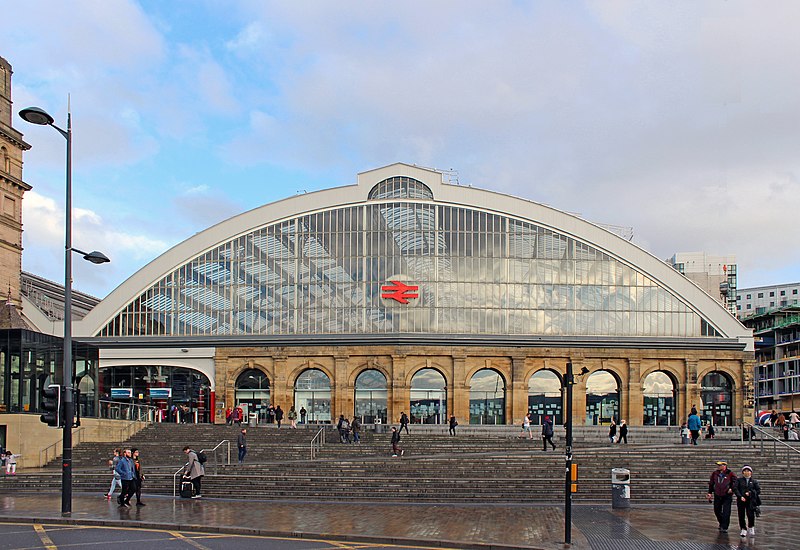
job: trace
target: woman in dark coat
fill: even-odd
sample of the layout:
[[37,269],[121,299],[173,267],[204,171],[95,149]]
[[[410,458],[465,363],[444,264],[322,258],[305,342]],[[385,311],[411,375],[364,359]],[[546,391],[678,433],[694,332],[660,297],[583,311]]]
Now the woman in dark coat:
[[[742,469],[742,476],[737,479],[733,486],[734,493],[736,497],[738,516],[742,537],[751,536],[755,536],[755,513],[756,509],[760,504],[760,485],[758,481],[752,477],[752,467],[745,465]],[[745,523],[745,517],[746,515],[747,523]]]

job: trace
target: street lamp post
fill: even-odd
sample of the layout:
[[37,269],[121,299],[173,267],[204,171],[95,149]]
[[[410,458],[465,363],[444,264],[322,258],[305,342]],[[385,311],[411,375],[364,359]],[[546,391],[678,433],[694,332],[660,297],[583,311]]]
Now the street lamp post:
[[71,516],[72,506],[72,432],[75,407],[74,400],[72,361],[72,270],[71,253],[75,252],[83,255],[84,259],[96,264],[105,263],[111,260],[98,251],[87,253],[72,247],[72,142],[71,113],[67,113],[67,129],[63,130],[54,124],[54,118],[45,111],[35,106],[19,111],[21,119],[33,124],[51,126],[66,139],[66,191],[65,214],[65,279],[63,345],[63,415],[64,420],[63,433],[62,478],[62,516]]
[[[575,383],[575,376],[573,372],[573,366],[571,361],[567,361],[565,375],[564,373],[563,385],[566,391],[566,412],[565,429],[566,433],[565,448],[565,478],[564,531],[565,529],[564,541],[565,545],[571,546],[572,499],[572,473],[573,459],[572,452],[573,436],[572,432],[573,418],[573,387]],[[589,372],[588,368],[582,366],[580,374],[581,377]]]

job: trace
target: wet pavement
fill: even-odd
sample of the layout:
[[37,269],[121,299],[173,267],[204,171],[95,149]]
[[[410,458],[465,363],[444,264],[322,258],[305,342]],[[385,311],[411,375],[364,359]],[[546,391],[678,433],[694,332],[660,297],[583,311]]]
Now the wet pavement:
[[[301,538],[313,538],[366,543],[458,548],[537,548],[547,550],[565,547],[562,507],[527,505],[486,505],[338,503],[319,503],[283,501],[209,499],[185,500],[153,495],[146,499],[147,506],[122,509],[100,496],[76,494],[73,499],[73,515],[64,521],[80,524],[135,527]],[[609,507],[574,505],[573,510],[572,548],[591,550],[663,549],[708,550],[738,549],[771,550],[800,549],[800,507],[777,508],[765,506],[756,526],[757,536],[741,540],[734,509],[730,533],[719,534],[711,506],[635,506],[629,510],[613,510]],[[31,495],[0,494],[0,518],[9,521],[27,520],[54,523],[62,522],[60,493]]]

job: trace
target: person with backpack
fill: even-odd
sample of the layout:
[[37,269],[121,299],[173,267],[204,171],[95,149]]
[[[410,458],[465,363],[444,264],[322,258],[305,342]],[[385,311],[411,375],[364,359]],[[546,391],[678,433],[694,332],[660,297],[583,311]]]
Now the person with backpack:
[[294,429],[298,428],[297,427],[297,416],[298,418],[297,412],[294,405],[293,404],[290,408],[289,412],[287,414],[287,418],[289,419],[291,427]]
[[122,492],[121,476],[116,471],[116,466],[120,459],[123,450],[117,447],[114,451],[114,456],[107,462],[112,473],[112,480],[110,488],[106,495],[105,494],[107,500],[111,499],[116,487],[119,487]]
[[549,442],[554,451],[556,447],[552,440],[554,433],[553,423],[549,416],[545,416],[542,427],[543,451],[547,452],[547,443]]
[[201,498],[202,496],[201,490],[202,478],[205,473],[204,465],[205,461],[205,455],[202,451],[198,453],[194,451],[187,445],[182,451],[188,456],[188,461],[184,468],[184,476],[190,479],[194,488],[194,495],[190,498]]
[[400,430],[398,431],[402,431],[404,427],[405,429],[407,434],[409,434],[408,426],[409,422],[409,419],[405,412],[401,412],[400,421]]
[[351,426],[352,431],[353,435],[353,443],[359,443],[360,439],[361,423],[358,417],[354,416]]
[[687,426],[690,432],[691,436],[691,445],[697,445],[697,441],[700,436],[700,432],[702,428],[702,424],[700,419],[696,411],[688,416],[687,422]]

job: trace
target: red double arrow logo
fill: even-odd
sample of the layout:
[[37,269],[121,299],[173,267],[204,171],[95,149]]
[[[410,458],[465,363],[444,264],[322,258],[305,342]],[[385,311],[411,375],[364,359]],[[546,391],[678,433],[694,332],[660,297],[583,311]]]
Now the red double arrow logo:
[[418,292],[418,286],[410,286],[398,281],[388,281],[392,284],[382,286],[381,289],[382,293],[380,298],[388,299],[392,299],[402,304],[408,304],[410,299],[415,299],[419,297]]

